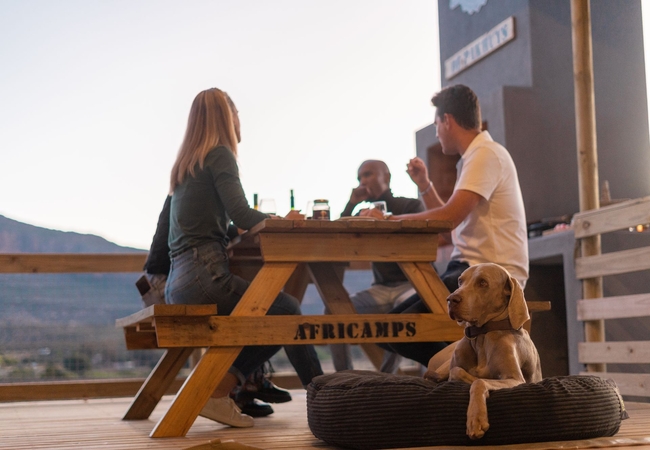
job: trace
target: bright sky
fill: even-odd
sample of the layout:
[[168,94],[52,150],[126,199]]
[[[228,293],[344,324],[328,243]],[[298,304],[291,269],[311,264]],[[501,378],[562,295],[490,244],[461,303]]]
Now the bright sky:
[[[406,161],[415,154],[415,131],[431,123],[434,111],[428,100],[440,87],[436,0],[187,0],[182,2],[170,0],[0,0],[0,214],[17,220],[54,229],[96,234],[123,245],[148,249],[168,186],[169,173],[183,136],[190,104],[197,92],[215,85],[229,92],[241,113],[242,133],[239,162],[244,188],[251,203],[253,193],[276,200],[279,215],[289,210],[289,189],[294,189],[298,209],[314,198],[329,198],[334,217],[338,217],[356,183],[356,169],[367,158],[385,159],[393,173],[392,187],[395,195],[416,196],[416,190],[404,172]],[[643,8],[644,23],[650,23],[650,7]]]
[[0,0],[0,214],[24,222],[55,229],[97,234],[120,244],[148,249],[168,186],[169,173],[182,139],[191,102],[199,91],[214,86],[227,90],[239,108],[242,128],[239,163],[244,189],[251,204],[254,192],[262,198],[275,198],[279,215],[289,211],[289,189],[294,189],[298,209],[314,198],[329,198],[335,218],[343,208],[356,181],[356,169],[365,158],[384,159],[394,173],[392,187],[397,195],[414,196],[417,192],[404,171],[407,160],[415,154],[415,131],[432,122],[434,111],[428,99],[440,88],[436,0],[354,0],[190,0],[186,1],[138,0],[57,0]]

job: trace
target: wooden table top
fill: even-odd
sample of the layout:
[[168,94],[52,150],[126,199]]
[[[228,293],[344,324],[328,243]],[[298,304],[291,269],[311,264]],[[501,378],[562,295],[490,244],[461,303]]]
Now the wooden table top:
[[[435,261],[438,239],[437,234],[451,230],[451,223],[447,221],[421,220],[383,220],[355,218],[330,221],[324,220],[301,220],[267,219],[232,240],[229,247],[233,252],[232,257],[236,259],[259,258],[259,251],[261,246],[264,261],[294,261],[298,262],[317,261],[339,261],[343,262],[360,261]],[[316,240],[311,237],[319,236]]]
[[371,234],[375,233],[390,234],[435,234],[452,231],[452,223],[448,221],[428,220],[382,220],[357,218],[352,219],[340,219],[331,221],[325,220],[303,220],[267,219],[261,222],[246,232],[231,240],[230,248],[243,249],[250,247],[259,247],[259,235],[270,233],[310,233],[319,234],[324,233],[328,234],[341,233],[358,233]]
[[267,219],[259,223],[248,232],[241,235],[243,239],[247,234],[289,232],[294,233],[311,232],[336,233],[340,232],[347,233],[366,232],[399,233],[438,233],[451,231],[452,225],[450,221],[428,220],[379,220],[371,218],[355,217],[343,218],[335,220],[298,220],[276,219]]

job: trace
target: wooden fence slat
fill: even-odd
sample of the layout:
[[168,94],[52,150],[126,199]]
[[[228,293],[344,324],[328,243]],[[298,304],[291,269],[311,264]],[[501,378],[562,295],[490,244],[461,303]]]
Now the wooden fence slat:
[[577,302],[577,319],[583,321],[591,320],[612,319],[650,316],[650,293],[648,294],[641,294],[609,297],[594,299],[582,299]]
[[[17,383],[0,383],[0,402],[17,402],[47,400],[62,400],[96,398],[132,397],[137,393],[145,379],[139,379],[89,380],[62,381],[27,382]],[[166,394],[174,394],[184,382],[184,378],[179,378],[173,382]]]
[[580,362],[585,364],[604,363],[619,363],[623,364],[642,363],[650,363],[650,341],[618,341],[614,342],[585,342],[579,343],[578,349]]
[[620,372],[581,372],[581,375],[591,375],[598,376],[604,379],[612,379],[618,387],[620,393],[623,395],[646,397],[650,396],[650,374],[618,373]]
[[650,223],[650,196],[642,198],[635,199],[624,202],[618,203],[595,210],[586,211],[575,215],[573,225],[576,238],[582,238],[617,230],[625,229],[631,226]]
[[119,273],[142,272],[147,255],[146,251],[141,253],[99,254],[44,254],[19,253],[15,254],[0,254],[0,273]]
[[643,247],[635,249],[606,253],[606,254],[576,258],[576,265],[575,269],[577,278],[582,279],[593,278],[611,275],[634,272],[650,269],[650,247]]

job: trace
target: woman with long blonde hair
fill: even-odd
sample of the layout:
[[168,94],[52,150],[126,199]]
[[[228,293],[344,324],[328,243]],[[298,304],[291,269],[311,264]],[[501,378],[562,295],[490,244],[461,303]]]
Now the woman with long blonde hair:
[[[215,87],[198,93],[191,107],[185,136],[172,169],[170,182],[171,202],[169,244],[172,262],[166,286],[165,296],[168,303],[183,304],[217,304],[218,315],[229,315],[251,283],[230,273],[227,249],[229,241],[227,232],[231,220],[238,228],[246,230],[271,216],[250,208],[241,185],[236,158],[240,132],[238,112],[233,102],[226,93]],[[244,348],[199,415],[236,427],[249,427],[254,425],[253,418],[242,413],[229,396],[230,391],[279,350],[280,346],[252,346]],[[314,348],[309,345],[285,346],[286,353],[305,387],[314,377],[323,373]],[[273,315],[301,315],[298,300],[284,293],[280,293],[266,314]],[[286,218],[295,218],[297,212],[293,211]]]

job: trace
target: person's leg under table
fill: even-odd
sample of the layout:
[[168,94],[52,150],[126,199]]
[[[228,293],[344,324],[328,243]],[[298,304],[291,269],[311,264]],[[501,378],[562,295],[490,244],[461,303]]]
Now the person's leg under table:
[[[414,342],[410,343],[402,343],[380,344],[381,347],[387,350],[392,351],[410,359],[414,360],[426,367],[431,357],[447,346],[449,342]],[[439,277],[450,292],[452,292],[458,288],[458,278],[462,272],[470,266],[466,263],[457,261],[451,261],[448,265],[447,270]],[[403,313],[413,313],[420,314],[432,312],[417,294],[391,310],[390,313],[398,314]]]
[[[393,308],[393,303],[386,301],[382,291],[383,286],[379,287],[372,286],[373,288],[358,292],[349,298],[358,314],[372,314],[387,313]],[[335,370],[337,371],[353,369],[351,350],[350,344],[330,344],[329,346]],[[325,307],[325,314],[330,314],[329,308]]]
[[[351,301],[348,293],[342,283],[340,275],[337,272],[335,264],[323,262],[317,263],[309,263],[307,266],[311,277],[323,301],[332,314],[355,314],[356,311]],[[376,367],[379,368],[383,357],[383,352],[374,344],[361,344],[364,351]]]
[[[284,346],[285,351],[289,360],[296,371],[303,385],[307,386],[315,376],[323,374],[317,354],[313,345],[305,344],[307,345],[290,345]],[[244,348],[240,355],[236,360],[233,365],[239,369],[245,377],[259,367],[258,361],[265,361],[270,358],[269,353],[274,348],[273,355],[280,347],[270,346],[250,346]],[[266,315],[301,315],[300,305],[297,299],[281,291],[269,309]]]
[[[375,284],[368,289],[358,292],[349,298],[358,314],[384,314],[388,313],[397,305],[401,303],[415,292],[411,284],[406,282],[389,285]],[[337,371],[353,369],[352,357],[349,344],[330,344],[329,346],[335,370]],[[402,358],[398,354],[388,351],[384,352],[381,365],[378,369],[382,372],[389,373],[397,373]],[[325,307],[325,314],[330,314],[329,309]]]
[[[393,308],[399,305],[416,293],[415,291],[409,282],[390,287],[390,297]],[[399,370],[399,367],[402,361],[402,356],[391,351],[385,351],[383,360],[380,368],[380,372],[396,374]]]
[[[448,342],[412,342],[408,343],[401,343],[379,344],[382,348],[418,362],[426,367],[430,358],[439,351],[447,346]],[[408,314],[423,314],[430,313],[429,309],[420,298],[417,293],[389,312],[395,314],[405,313]]]

